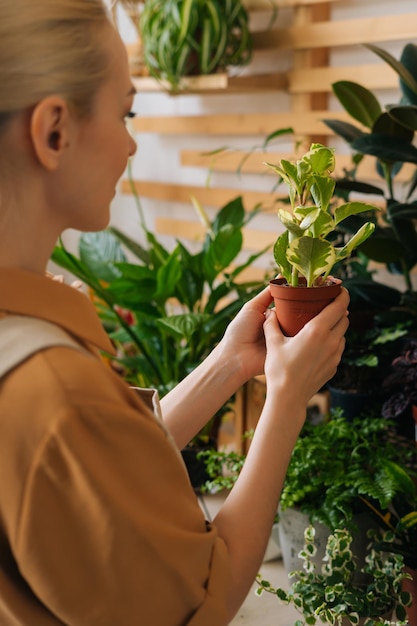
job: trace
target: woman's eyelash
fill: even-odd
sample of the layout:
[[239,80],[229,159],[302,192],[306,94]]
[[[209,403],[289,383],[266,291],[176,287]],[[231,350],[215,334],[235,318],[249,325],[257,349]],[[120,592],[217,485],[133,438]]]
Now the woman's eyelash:
[[131,119],[135,117],[136,116],[136,112],[132,110],[128,112],[125,117],[128,117],[126,118]]

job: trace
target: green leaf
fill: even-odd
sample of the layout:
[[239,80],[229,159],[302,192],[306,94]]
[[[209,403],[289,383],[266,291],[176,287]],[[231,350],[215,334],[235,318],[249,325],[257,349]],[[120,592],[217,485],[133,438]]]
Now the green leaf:
[[243,236],[241,230],[236,230],[232,225],[226,224],[220,228],[213,239],[211,239],[207,248],[203,261],[204,271],[209,283],[212,283],[216,276],[230,264],[241,250],[243,243]]
[[365,126],[371,128],[376,120],[382,112],[382,109],[374,94],[364,87],[356,83],[349,81],[338,81],[332,85],[333,91],[340,102],[347,112],[355,119]]
[[375,122],[372,129],[372,134],[384,136],[392,138],[393,137],[402,139],[411,143],[413,140],[413,131],[398,123],[394,118],[386,112],[383,112]]
[[274,246],[273,252],[275,261],[277,265],[280,270],[280,272],[289,284],[291,281],[291,272],[292,268],[288,260],[287,255],[287,251],[289,240],[289,236],[288,231],[284,231],[276,240]]
[[[401,64],[408,70],[413,77],[417,83],[417,46],[411,43],[407,43],[403,49],[400,59]],[[411,104],[417,105],[417,93],[412,89],[400,78],[400,85],[405,98]]]
[[170,333],[186,340],[190,341],[197,330],[202,327],[205,321],[209,319],[210,316],[202,314],[192,313],[188,313],[186,314],[168,316],[170,317],[161,318],[157,320],[157,325],[164,329]]
[[387,107],[387,111],[390,116],[399,124],[413,131],[417,131],[417,105],[392,105]]
[[368,222],[362,226],[354,236],[350,238],[343,248],[337,250],[337,261],[341,260],[348,257],[352,252],[353,250],[359,246],[368,239],[375,230],[375,224]]
[[310,191],[316,205],[323,211],[327,211],[331,200],[333,196],[336,183],[334,179],[330,178],[327,176],[321,176],[317,175],[313,177],[313,182],[311,186]]
[[334,149],[321,145],[323,144],[313,143],[310,148],[310,150],[301,158],[301,163],[305,163],[309,166],[306,171],[307,175],[313,174],[320,175],[322,174],[327,175],[334,171],[335,165]]
[[[304,232],[297,221],[292,214],[287,211],[283,209],[279,209],[278,216],[280,220],[284,227],[288,230],[294,235],[298,237],[303,236]],[[294,210],[297,211],[297,209]]]
[[417,164],[417,148],[405,140],[393,137],[388,137],[383,135],[369,134],[355,140],[351,143],[352,148],[362,153],[372,155],[383,161],[390,162],[408,162]]
[[301,237],[294,240],[289,246],[287,253],[288,260],[297,270],[300,274],[306,278],[308,287],[312,286],[316,278],[330,271],[336,261],[336,254],[334,248],[329,242],[309,237]]
[[365,44],[365,46],[376,54],[386,62],[399,75],[401,79],[407,86],[410,89],[417,95],[417,81],[408,69],[403,64],[393,57],[390,53],[385,50],[378,47],[372,44]]
[[113,234],[108,231],[100,231],[102,232],[86,233],[82,234],[79,241],[79,249],[80,259],[97,278],[107,282],[109,282],[116,278],[120,277],[120,272],[115,263],[127,260],[118,240]]
[[108,231],[116,236],[122,244],[140,260],[146,264],[149,262],[149,256],[148,251],[135,241],[126,235],[121,231],[115,227],[109,227]]
[[338,120],[328,119],[323,119],[322,122],[332,130],[336,134],[343,138],[346,142],[351,143],[355,139],[365,134],[364,131],[353,125],[347,122]]
[[243,200],[241,195],[228,203],[218,212],[212,224],[212,229],[214,233],[218,233],[223,226],[230,225],[239,228],[243,225],[245,218],[245,209],[243,205]]
[[157,275],[157,289],[155,295],[155,299],[165,300],[170,297],[173,296],[177,285],[182,275],[182,266],[180,260],[180,252],[178,246],[169,257],[165,263],[158,268]]
[[361,202],[350,202],[337,206],[334,212],[335,225],[337,225],[350,216],[358,214],[369,211],[376,211],[380,209],[376,206]]

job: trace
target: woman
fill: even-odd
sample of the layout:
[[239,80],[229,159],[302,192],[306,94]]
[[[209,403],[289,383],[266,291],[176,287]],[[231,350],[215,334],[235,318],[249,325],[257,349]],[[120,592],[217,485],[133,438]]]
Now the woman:
[[[11,332],[23,317],[28,326],[22,339],[7,344],[17,350],[37,337],[30,324],[48,325],[69,339],[48,347],[42,346],[13,366],[6,364],[0,385],[0,623],[5,626],[183,626],[220,626],[228,624],[248,593],[264,554],[291,452],[304,421],[308,399],[334,374],[343,350],[347,321],[348,294],[344,292],[294,338],[283,337],[273,311],[268,288],[244,307],[206,361],[162,400],[163,424],[155,418],[145,402],[99,359],[97,349],[112,349],[86,296],[45,276],[46,265],[58,236],[68,227],[90,232],[106,227],[116,184],[136,146],[125,126],[134,98],[125,49],[100,0],[0,0],[0,323]],[[264,371],[268,395],[242,474],[212,524],[206,523],[178,452],[245,381]],[[0,353],[8,352],[3,338]]]

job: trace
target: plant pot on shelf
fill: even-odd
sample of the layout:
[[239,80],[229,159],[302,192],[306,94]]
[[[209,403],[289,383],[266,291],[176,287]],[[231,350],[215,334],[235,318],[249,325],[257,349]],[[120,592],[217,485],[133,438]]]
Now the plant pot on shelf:
[[333,301],[340,292],[342,280],[329,277],[325,285],[306,288],[306,279],[299,277],[299,286],[295,287],[288,285],[286,278],[280,278],[270,281],[270,285],[271,293],[274,299],[276,313],[281,329],[286,336],[294,336],[303,328],[306,323],[312,319],[332,301]]

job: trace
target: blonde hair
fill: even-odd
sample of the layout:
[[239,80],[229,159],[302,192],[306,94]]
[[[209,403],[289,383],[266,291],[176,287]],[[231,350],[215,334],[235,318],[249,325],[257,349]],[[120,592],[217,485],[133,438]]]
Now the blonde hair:
[[87,116],[90,112],[95,94],[107,75],[110,60],[104,51],[105,26],[110,24],[111,19],[103,0],[0,0],[0,129],[14,113],[32,106],[48,95],[58,94],[65,98],[81,116]]

